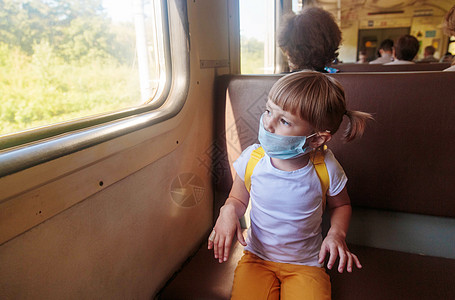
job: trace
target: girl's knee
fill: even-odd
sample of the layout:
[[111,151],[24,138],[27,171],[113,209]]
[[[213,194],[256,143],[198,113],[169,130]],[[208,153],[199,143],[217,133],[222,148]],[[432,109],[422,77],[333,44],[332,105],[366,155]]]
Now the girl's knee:
[[275,276],[274,278],[270,277],[263,281],[264,277],[257,279],[253,277],[248,280],[244,281],[236,281],[234,278],[234,283],[231,296],[231,300],[280,300],[280,284],[279,280]]
[[274,300],[280,298],[280,283],[274,271],[268,268],[259,257],[246,253],[239,263],[234,274],[234,280],[231,298],[236,300],[243,299],[256,299],[260,300],[267,299]]
[[292,273],[282,279],[281,292],[282,299],[318,299],[316,300],[325,299],[331,300],[331,285],[329,276],[324,269],[315,267],[304,267],[301,271]]

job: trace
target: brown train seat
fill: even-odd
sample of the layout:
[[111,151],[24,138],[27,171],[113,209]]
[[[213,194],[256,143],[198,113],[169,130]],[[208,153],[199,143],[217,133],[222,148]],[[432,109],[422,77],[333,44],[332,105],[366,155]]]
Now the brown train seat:
[[428,71],[441,71],[449,67],[450,67],[450,63],[419,63],[415,64],[393,65],[369,64],[342,63],[333,66],[333,68],[337,69],[341,72],[405,72]]
[[[338,79],[345,88],[348,108],[372,113],[376,121],[370,123],[363,137],[350,143],[345,144],[340,141],[341,132],[346,123],[328,144],[348,175],[348,188],[353,208],[353,216],[347,240],[352,251],[358,255],[363,265],[363,269],[341,274],[330,271],[333,299],[455,299],[455,286],[453,279],[455,264],[455,203],[452,188],[455,177],[455,121],[455,72],[420,72],[416,73],[345,73],[330,75]],[[257,140],[258,117],[264,109],[269,89],[281,75],[259,76],[221,76],[218,80],[216,98],[214,150],[213,162],[215,195],[214,214],[215,218],[229,191],[232,180],[231,164],[246,147]],[[205,242],[195,255],[159,294],[158,299],[229,299],[235,266],[242,253],[242,248],[237,242],[233,246],[232,254],[228,263],[218,264]]]

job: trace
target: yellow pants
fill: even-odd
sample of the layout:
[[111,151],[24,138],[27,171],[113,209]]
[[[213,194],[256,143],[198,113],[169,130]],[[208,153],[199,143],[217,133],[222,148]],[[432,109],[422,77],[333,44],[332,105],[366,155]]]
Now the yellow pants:
[[233,300],[245,299],[246,300],[259,300],[280,299],[284,300],[297,299],[301,300],[312,299],[331,299],[331,290],[330,279],[324,268],[300,265],[272,262],[264,260],[253,254],[244,250],[244,254],[239,262],[235,271],[233,288],[231,298]]

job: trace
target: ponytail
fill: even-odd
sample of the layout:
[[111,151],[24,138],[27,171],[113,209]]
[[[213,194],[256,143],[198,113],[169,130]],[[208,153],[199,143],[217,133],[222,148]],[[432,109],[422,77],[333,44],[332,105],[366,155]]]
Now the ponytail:
[[346,115],[349,119],[349,123],[344,133],[343,138],[344,142],[349,142],[356,138],[360,138],[362,136],[366,126],[367,121],[372,120],[373,120],[373,118],[371,114],[363,112],[357,111],[346,111],[345,113]]

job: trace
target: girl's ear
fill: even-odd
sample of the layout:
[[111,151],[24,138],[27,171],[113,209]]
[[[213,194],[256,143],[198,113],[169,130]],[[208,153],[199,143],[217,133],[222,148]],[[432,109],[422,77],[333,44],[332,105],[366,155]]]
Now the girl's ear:
[[323,132],[320,132],[315,136],[312,138],[309,144],[312,148],[316,148],[315,149],[320,147],[326,143],[331,140],[332,135],[327,131]]

